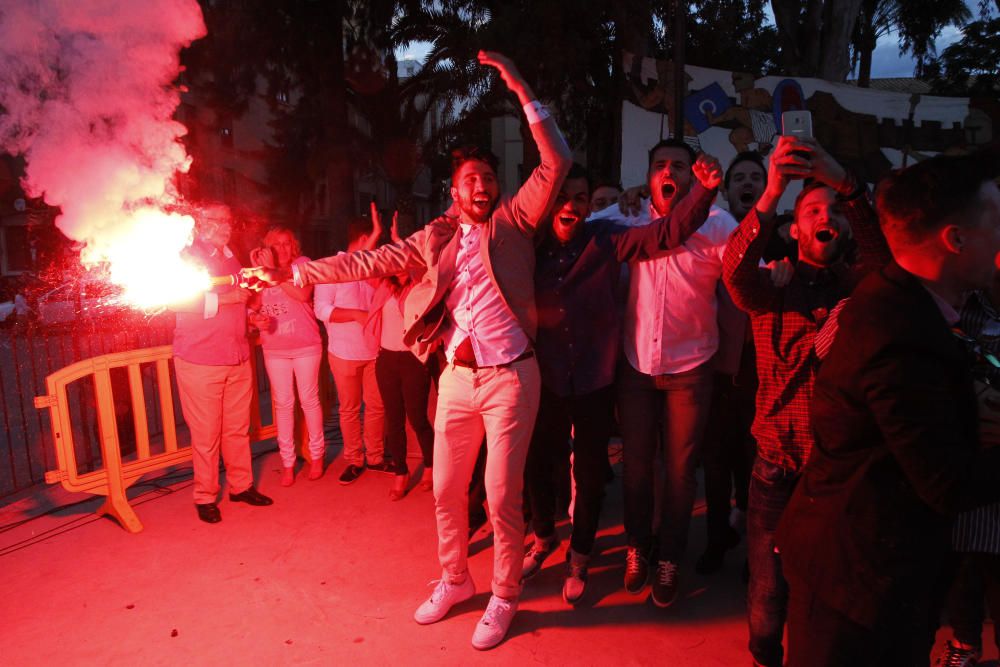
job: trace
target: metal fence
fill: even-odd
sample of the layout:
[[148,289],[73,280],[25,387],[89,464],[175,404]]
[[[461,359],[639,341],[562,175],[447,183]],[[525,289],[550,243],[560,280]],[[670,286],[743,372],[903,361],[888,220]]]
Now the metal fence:
[[[51,373],[75,362],[99,355],[168,344],[172,342],[173,318],[170,314],[149,318],[130,317],[106,321],[79,321],[69,325],[51,326],[11,326],[0,328],[0,500],[44,481],[45,472],[55,467],[53,443],[47,415],[34,407],[34,397],[46,394],[45,377]],[[78,381],[67,390],[81,473],[101,466],[93,382]],[[121,377],[111,375],[116,403],[129,410],[130,394],[126,374],[119,369]],[[257,380],[266,424],[271,421],[268,383],[266,373],[260,373]],[[160,435],[153,426],[160,423],[160,406],[152,391],[147,402],[151,438]],[[119,419],[119,436],[125,448],[134,440],[130,418]],[[173,394],[175,421],[178,431],[186,431],[175,387]],[[254,346],[255,353],[260,354],[260,346]]]

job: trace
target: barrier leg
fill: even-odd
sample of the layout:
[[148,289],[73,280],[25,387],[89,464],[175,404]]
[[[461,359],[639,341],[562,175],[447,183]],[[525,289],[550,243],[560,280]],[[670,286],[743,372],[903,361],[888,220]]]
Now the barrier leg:
[[128,502],[123,490],[120,495],[112,492],[97,511],[97,515],[109,515],[115,519],[130,533],[137,533],[143,530],[143,526],[135,512]]

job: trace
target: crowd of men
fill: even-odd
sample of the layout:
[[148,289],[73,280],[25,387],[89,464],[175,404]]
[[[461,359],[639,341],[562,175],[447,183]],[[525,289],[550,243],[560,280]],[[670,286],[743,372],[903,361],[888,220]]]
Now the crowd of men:
[[[756,153],[739,154],[727,168],[671,138],[650,148],[646,186],[620,195],[615,184],[594,185],[586,171],[575,164],[556,123],[508,58],[481,52],[479,62],[495,68],[521,104],[541,162],[512,197],[501,197],[494,156],[469,147],[453,152],[452,208],[406,239],[321,259],[280,265],[262,255],[252,274],[270,286],[346,284],[407,274],[414,280],[398,301],[403,344],[421,363],[437,362],[437,404],[433,426],[433,483],[441,580],[415,613],[416,623],[435,623],[476,592],[467,568],[471,482],[479,470],[494,534],[493,594],[471,640],[481,650],[501,643],[514,617],[522,587],[557,548],[558,477],[571,457],[576,492],[562,596],[570,605],[584,598],[608,471],[608,443],[617,424],[622,439],[626,590],[667,608],[677,601],[696,490],[696,466],[704,465],[708,511],[708,546],[693,568],[704,575],[716,571],[740,537],[729,521],[733,495],[746,516],[749,573],[748,618],[752,661],[760,665],[926,664],[944,606],[957,629],[943,659],[962,666],[978,659],[983,599],[999,600],[1000,555],[1000,404],[992,383],[1000,378],[997,262],[1000,251],[1000,161],[996,152],[932,158],[885,178],[872,199],[867,187],[814,140],[782,136],[766,162]],[[260,504],[266,499],[229,464],[234,499]],[[366,467],[361,445],[345,446],[346,476],[356,478]],[[793,181],[804,182],[790,217],[778,215],[779,200]],[[219,483],[209,480],[195,503],[213,502]],[[381,444],[370,441],[368,467],[383,463]],[[531,539],[525,547],[525,515],[530,516]],[[714,205],[721,189],[730,211]]]

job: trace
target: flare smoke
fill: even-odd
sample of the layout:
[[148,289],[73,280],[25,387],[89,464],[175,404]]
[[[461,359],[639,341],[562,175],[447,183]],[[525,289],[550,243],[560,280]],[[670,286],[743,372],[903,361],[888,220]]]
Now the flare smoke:
[[[179,50],[206,33],[197,0],[15,0],[0,7],[0,150],[26,156],[27,168],[23,184],[27,193],[63,210],[56,224],[67,237],[84,244],[83,258],[86,263],[114,258],[117,244],[125,238],[144,239],[138,209],[161,208],[177,201],[171,178],[189,168],[190,161],[179,139],[187,130],[171,117],[179,102],[179,93],[172,85],[180,71]],[[164,253],[160,234],[149,234],[150,252]],[[171,224],[184,226],[190,236],[191,218],[171,215]]]

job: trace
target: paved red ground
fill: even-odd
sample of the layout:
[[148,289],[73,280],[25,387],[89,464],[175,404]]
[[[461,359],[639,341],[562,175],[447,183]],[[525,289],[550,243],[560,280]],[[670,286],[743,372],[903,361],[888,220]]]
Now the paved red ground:
[[[469,646],[470,636],[488,597],[492,550],[488,533],[480,532],[472,545],[471,571],[479,593],[437,625],[417,626],[411,613],[430,591],[429,581],[437,578],[431,494],[414,489],[401,503],[387,500],[391,477],[369,472],[351,487],[338,485],[339,458],[320,481],[310,483],[301,475],[292,488],[279,487],[277,454],[267,453],[255,459],[258,487],[275,498],[275,506],[260,509],[222,501],[223,522],[212,526],[197,520],[191,501],[189,475],[184,469],[157,490],[142,486],[134,503],[146,530],[132,536],[110,520],[93,517],[94,501],[48,514],[11,529],[11,524],[82,497],[43,487],[0,510],[0,566],[3,572],[0,601],[0,661],[4,664],[412,664],[461,665],[477,663],[607,665],[747,665],[744,594],[739,575],[744,556],[742,547],[730,553],[725,571],[708,578],[683,570],[681,599],[669,610],[656,609],[645,597],[628,595],[621,589],[623,549],[620,489],[617,481],[608,488],[608,501],[585,605],[570,609],[559,597],[568,526],[561,524],[564,545],[526,586],[509,638],[495,650],[481,654]],[[689,561],[701,551],[704,529],[703,516],[695,516]]]

